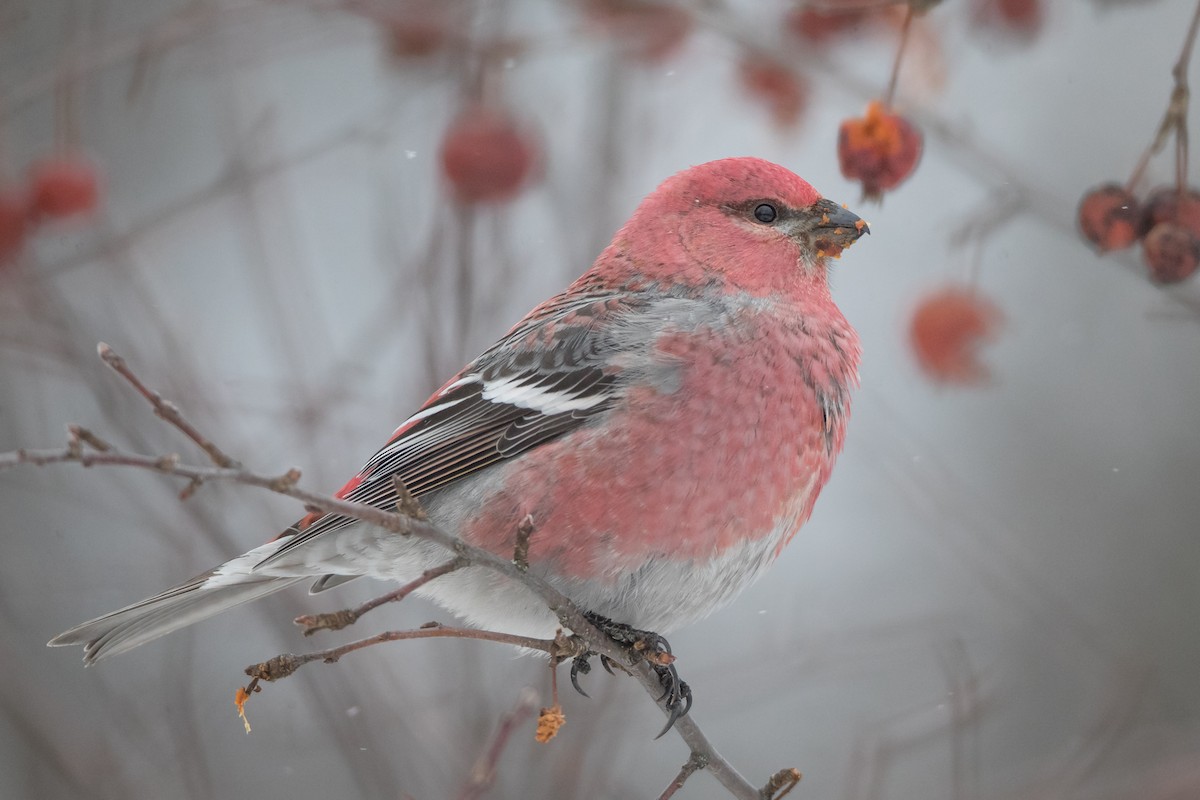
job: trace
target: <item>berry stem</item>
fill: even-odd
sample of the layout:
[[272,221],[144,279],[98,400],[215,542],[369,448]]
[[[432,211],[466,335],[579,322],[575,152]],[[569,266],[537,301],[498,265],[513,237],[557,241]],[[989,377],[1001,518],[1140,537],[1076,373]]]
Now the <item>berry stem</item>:
[[1197,2],[1179,57],[1172,68],[1174,85],[1169,102],[1153,141],[1140,157],[1125,188],[1132,193],[1140,181],[1151,158],[1163,149],[1169,135],[1174,134],[1176,147],[1176,185],[1181,197],[1185,191],[1188,167],[1188,140],[1187,117],[1189,102],[1189,90],[1187,74],[1195,41],[1200,27],[1200,2]]
[[910,31],[915,12],[913,6],[909,5],[900,33],[900,38],[888,86],[883,99],[884,108],[891,108],[897,85],[899,73],[903,58],[910,36]]

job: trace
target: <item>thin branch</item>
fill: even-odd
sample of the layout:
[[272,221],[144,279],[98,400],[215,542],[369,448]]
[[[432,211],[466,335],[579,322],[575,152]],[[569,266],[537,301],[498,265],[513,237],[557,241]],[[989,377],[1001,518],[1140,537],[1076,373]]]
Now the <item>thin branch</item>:
[[910,37],[911,26],[916,12],[914,6],[910,3],[906,12],[900,33],[899,41],[888,85],[883,98],[883,105],[888,108],[892,106],[898,82],[898,77]]
[[478,800],[492,787],[496,775],[498,763],[509,740],[517,727],[531,717],[537,706],[537,693],[527,687],[520,692],[517,704],[501,720],[490,741],[471,770],[469,779],[459,793],[458,800]]
[[353,609],[344,609],[334,612],[299,616],[294,619],[294,623],[305,628],[302,634],[306,637],[323,630],[340,630],[353,624],[366,613],[382,605],[402,600],[414,591],[435,579],[467,565],[467,561],[460,557],[424,571],[421,576],[389,593],[366,602]]
[[774,774],[761,791],[761,797],[767,800],[778,800],[792,791],[802,778],[802,774],[797,770],[788,768],[781,770]]
[[436,638],[454,638],[490,641],[554,654],[561,650],[557,640],[540,639],[484,630],[444,626],[432,621],[415,630],[387,631],[336,647],[304,654],[284,653],[260,663],[246,667],[244,671],[256,681],[273,682],[288,677],[305,665],[317,661],[329,664],[338,662],[343,656],[368,647],[389,642]]
[[526,572],[529,567],[528,557],[529,541],[534,529],[534,521],[531,514],[527,514],[518,527],[514,551],[513,562],[522,572]]
[[707,762],[702,756],[692,753],[673,780],[659,796],[659,800],[670,800],[685,783],[691,775],[707,766]]
[[1187,77],[1188,70],[1195,40],[1200,27],[1200,2],[1197,2],[1180,54],[1171,71],[1174,84],[1168,104],[1153,140],[1140,157],[1126,185],[1129,191],[1134,191],[1152,157],[1162,150],[1169,136],[1174,133],[1176,141],[1176,184],[1181,193],[1185,190],[1188,158],[1187,119],[1190,92]]
[[97,347],[98,354],[102,361],[125,379],[140,394],[152,405],[155,414],[176,428],[200,447],[209,457],[216,466],[227,468],[237,468],[237,462],[226,454],[185,419],[178,407],[144,384],[128,367],[125,359],[116,353],[108,344],[101,342]]

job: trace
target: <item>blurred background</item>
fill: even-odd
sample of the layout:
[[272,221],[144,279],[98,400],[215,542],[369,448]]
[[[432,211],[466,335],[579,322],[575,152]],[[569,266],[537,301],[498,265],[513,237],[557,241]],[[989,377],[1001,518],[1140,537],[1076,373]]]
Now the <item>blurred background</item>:
[[[1069,798],[1175,800],[1200,797],[1200,285],[1150,282],[1137,248],[1101,257],[1075,232],[1076,205],[1088,186],[1127,179],[1162,117],[1193,6],[1183,0],[946,2],[913,24],[894,106],[925,134],[924,156],[909,178],[874,206],[838,168],[838,126],[887,90],[904,10],[859,2],[831,20],[784,0],[702,0],[650,6],[628,0],[413,0],[10,0],[0,3],[0,450],[60,446],[72,421],[132,450],[204,459],[94,357],[105,340],[227,450],[261,473],[301,467],[307,488],[333,491],[430,392],[533,305],[582,273],[641,197],[672,172],[719,156],[756,155],[782,163],[871,221],[873,234],[834,265],[834,296],[863,339],[864,362],[846,449],[812,519],[766,576],[730,607],[670,639],[697,698],[693,714],[720,751],[757,786],[783,766],[805,773],[794,798]],[[305,669],[251,699],[247,737],[232,703],[246,664],[449,616],[415,599],[374,613],[349,631],[303,640],[294,615],[336,609],[386,590],[359,582],[313,599],[298,588],[84,671],[77,651],[43,646],[68,626],[161,590],[268,538],[300,514],[295,502],[241,486],[209,485],[181,504],[178,482],[150,473],[69,465],[0,473],[0,798],[454,798],[525,686],[549,705],[546,668],[495,644],[454,641],[393,643]],[[553,743],[536,745],[528,718],[510,739],[489,797],[656,798],[688,755],[675,735],[652,742],[662,718],[636,683],[592,671],[588,699],[565,693],[567,724]],[[972,286],[971,324],[993,331],[967,381],[919,363],[909,331],[914,312],[951,285]],[[1175,178],[1171,145],[1138,182],[1139,194]],[[678,797],[723,797],[719,784],[700,772]],[[972,342],[953,338],[920,346],[967,354]]]

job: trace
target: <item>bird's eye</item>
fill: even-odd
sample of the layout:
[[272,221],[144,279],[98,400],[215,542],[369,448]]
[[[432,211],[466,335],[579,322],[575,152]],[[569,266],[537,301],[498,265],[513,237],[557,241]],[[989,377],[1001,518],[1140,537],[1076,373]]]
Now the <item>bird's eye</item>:
[[754,210],[754,216],[756,220],[762,223],[767,224],[774,222],[777,217],[777,211],[774,205],[763,203],[756,206]]

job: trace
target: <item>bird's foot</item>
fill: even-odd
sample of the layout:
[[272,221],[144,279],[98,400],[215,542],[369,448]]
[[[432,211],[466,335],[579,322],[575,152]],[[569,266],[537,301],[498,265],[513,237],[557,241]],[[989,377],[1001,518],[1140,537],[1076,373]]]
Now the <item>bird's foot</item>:
[[[668,722],[657,738],[668,732],[680,717],[685,716],[690,710],[693,700],[692,693],[687,683],[680,678],[674,664],[675,658],[666,639],[654,632],[640,630],[593,613],[585,613],[588,619],[615,642],[628,648],[632,654],[645,659],[655,671],[664,690],[660,698],[669,714]],[[573,658],[570,676],[572,685],[582,696],[588,696],[579,684],[578,676],[588,674],[591,669],[590,657],[597,654],[591,651]],[[621,666],[601,654],[601,664],[611,675],[613,666]]]

